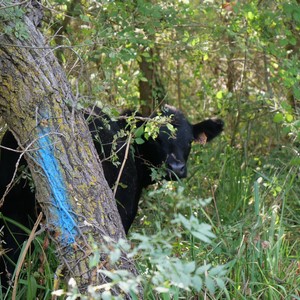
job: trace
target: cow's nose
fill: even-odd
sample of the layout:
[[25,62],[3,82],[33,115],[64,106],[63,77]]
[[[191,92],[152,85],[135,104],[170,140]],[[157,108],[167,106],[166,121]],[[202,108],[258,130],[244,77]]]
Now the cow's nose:
[[169,169],[174,172],[177,176],[182,177],[186,175],[186,167],[184,163],[180,162],[172,162],[168,164]]

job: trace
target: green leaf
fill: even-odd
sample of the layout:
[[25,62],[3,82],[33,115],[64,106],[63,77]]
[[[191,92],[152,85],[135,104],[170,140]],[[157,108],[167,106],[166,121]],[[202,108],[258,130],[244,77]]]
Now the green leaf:
[[141,126],[137,128],[134,134],[136,138],[139,138],[143,135],[144,131],[144,126]]
[[148,82],[148,79],[144,77],[140,77],[139,80],[143,82]]
[[218,99],[222,99],[223,97],[223,92],[222,91],[218,91],[216,95],[217,100]]
[[36,280],[32,274],[30,277],[29,275],[27,295],[27,299],[35,299],[37,296],[37,284]]
[[146,58],[150,58],[150,54],[147,52],[143,52],[141,55]]
[[160,287],[156,287],[155,290],[159,293],[165,293],[169,291],[169,288],[158,286]]
[[136,138],[135,141],[135,143],[139,145],[144,143],[145,142],[144,139],[143,139],[139,137],[140,138]]
[[290,44],[295,46],[297,43],[297,39],[296,38],[292,36],[292,37],[289,38],[289,42]]
[[223,265],[219,265],[215,267],[210,270],[209,273],[212,276],[222,276],[226,274],[226,270],[224,266]]
[[198,293],[201,290],[202,286],[202,281],[201,277],[196,275],[197,276],[193,276],[192,278],[192,282],[193,286]]
[[195,261],[193,261],[188,263],[184,266],[184,270],[186,273],[190,273],[194,272],[194,271],[196,267]]
[[294,11],[293,16],[294,20],[298,22],[299,24],[300,22],[300,11],[299,10],[295,12]]
[[201,240],[206,243],[211,243],[211,239],[202,233],[197,231],[191,231],[191,234],[195,237]]
[[283,114],[278,112],[279,113],[276,113],[273,119],[274,122],[277,123],[281,123],[283,120],[284,119]]
[[101,299],[105,300],[109,300],[113,299],[110,291],[104,291],[101,295]]
[[293,120],[293,115],[289,114],[287,114],[286,113],[285,118],[288,123],[291,123]]
[[292,166],[300,166],[300,157],[295,157],[297,158],[293,158],[290,163]]
[[115,264],[119,259],[121,257],[121,253],[120,249],[114,249],[111,253],[110,251],[110,256],[109,256],[111,264]]
[[201,266],[198,268],[197,267],[196,274],[199,275],[204,274],[206,272],[211,268],[211,264],[208,264]]
[[92,268],[98,265],[100,258],[100,253],[98,251],[94,251],[93,254],[93,256],[90,256],[89,261],[89,268]]
[[251,11],[247,13],[247,17],[249,20],[253,20],[255,16],[254,15]]
[[88,16],[86,15],[80,15],[81,20],[85,22],[89,22],[90,20]]
[[216,283],[220,289],[224,289],[225,288],[225,284],[223,279],[216,277],[218,278],[215,278]]
[[175,130],[174,126],[170,123],[167,123],[166,125],[168,129],[172,132],[176,131]]
[[208,289],[210,294],[213,295],[215,294],[215,290],[216,288],[214,280],[211,277],[207,276],[205,278],[205,284],[207,288]]

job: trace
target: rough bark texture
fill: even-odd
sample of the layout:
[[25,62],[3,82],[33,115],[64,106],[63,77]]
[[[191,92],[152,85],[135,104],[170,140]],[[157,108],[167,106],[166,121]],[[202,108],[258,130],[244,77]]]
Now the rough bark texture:
[[139,87],[140,99],[142,103],[141,107],[141,111],[143,115],[149,116],[153,110],[154,103],[153,102],[153,97],[152,93],[153,87],[154,73],[153,64],[146,59],[146,58],[142,56],[141,62],[139,63],[140,69],[143,75],[143,77],[147,80],[140,80],[139,83]]
[[[293,34],[294,38],[295,36],[296,41],[295,45],[289,44],[287,47],[288,54],[288,58],[291,59],[294,57],[295,59],[299,60],[300,56],[300,38],[295,27],[296,25],[292,23],[294,22],[289,22],[287,25]],[[299,114],[300,112],[300,101],[299,97],[296,96],[294,91],[291,87],[287,96],[287,99],[293,109],[295,114]],[[296,0],[297,4],[300,5],[300,0]],[[300,84],[299,80],[297,84],[297,85],[299,89]]]
[[[103,236],[109,236],[115,240],[125,236],[112,193],[105,180],[99,159],[87,126],[82,115],[72,108],[76,103],[64,73],[50,49],[45,43],[44,39],[28,15],[23,18],[29,34],[29,39],[19,40],[12,36],[0,34],[0,113],[24,150],[36,186],[37,198],[46,216],[47,226],[56,244],[58,256],[64,267],[67,278],[73,276],[79,285],[80,290],[84,291],[88,284],[99,284],[101,279],[94,270],[90,270],[88,265],[91,248],[87,239],[91,238],[98,243],[104,243]],[[135,272],[133,264],[124,257],[121,267]]]
[[153,49],[150,49],[149,54],[151,58],[146,58],[143,56],[141,56],[141,60],[139,63],[140,70],[143,75],[145,79],[139,81],[139,86],[140,100],[142,104],[141,109],[142,114],[146,116],[150,116],[153,111],[164,104],[166,96],[166,92],[165,91],[164,86],[156,69],[155,62],[155,54]]

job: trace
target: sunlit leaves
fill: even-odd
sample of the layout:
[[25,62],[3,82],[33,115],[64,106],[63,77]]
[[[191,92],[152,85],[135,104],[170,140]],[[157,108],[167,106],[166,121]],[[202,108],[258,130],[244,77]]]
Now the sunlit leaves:
[[132,239],[140,241],[137,248],[140,254],[148,258],[152,265],[152,268],[148,270],[148,274],[151,278],[152,283],[158,293],[171,293],[175,286],[183,290],[194,290],[198,292],[205,288],[213,295],[218,287],[222,289],[226,286],[225,285],[224,281],[227,271],[225,266],[216,266],[214,267],[210,264],[197,265],[195,261],[186,261],[183,259],[177,258],[171,255],[172,247],[170,243],[172,240],[172,234],[168,233],[168,238],[162,238],[166,232],[161,232],[150,237],[134,234]]
[[28,38],[29,37],[27,28],[24,23],[23,21],[23,17],[25,13],[24,9],[18,6],[12,5],[12,1],[4,1],[1,3],[0,10],[0,31],[2,31],[6,34],[10,35],[12,34],[20,40],[24,40]]
[[273,118],[273,121],[276,123],[281,123],[284,119],[284,118],[283,114],[278,112],[278,113],[275,114]]
[[216,237],[215,236],[211,230],[211,226],[207,224],[203,223],[199,223],[198,219],[192,215],[189,219],[178,213],[177,217],[173,221],[174,224],[182,224],[185,229],[189,232],[196,238],[206,243],[211,243],[211,239]]

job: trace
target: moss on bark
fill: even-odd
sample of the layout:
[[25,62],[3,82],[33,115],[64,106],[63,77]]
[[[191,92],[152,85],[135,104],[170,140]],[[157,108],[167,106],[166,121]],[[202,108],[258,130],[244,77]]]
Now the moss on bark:
[[[24,16],[24,22],[30,34],[30,38],[25,40],[19,40],[12,36],[0,35],[0,113],[17,139],[21,147],[26,150],[25,156],[28,163],[36,186],[37,198],[47,219],[48,227],[57,246],[57,253],[64,267],[66,278],[73,276],[78,283],[80,290],[85,290],[88,284],[101,284],[95,270],[89,270],[89,257],[92,252],[89,240],[101,243],[105,243],[103,236],[109,236],[115,240],[125,235],[112,193],[104,177],[101,164],[85,121],[82,115],[65,103],[76,103],[65,75],[52,52],[46,44],[43,37],[28,17]],[[132,262],[124,257],[121,267],[136,273]],[[67,243],[64,235],[65,226],[72,227],[67,234],[74,235],[74,239]],[[70,219],[71,225],[61,225],[65,216]]]

